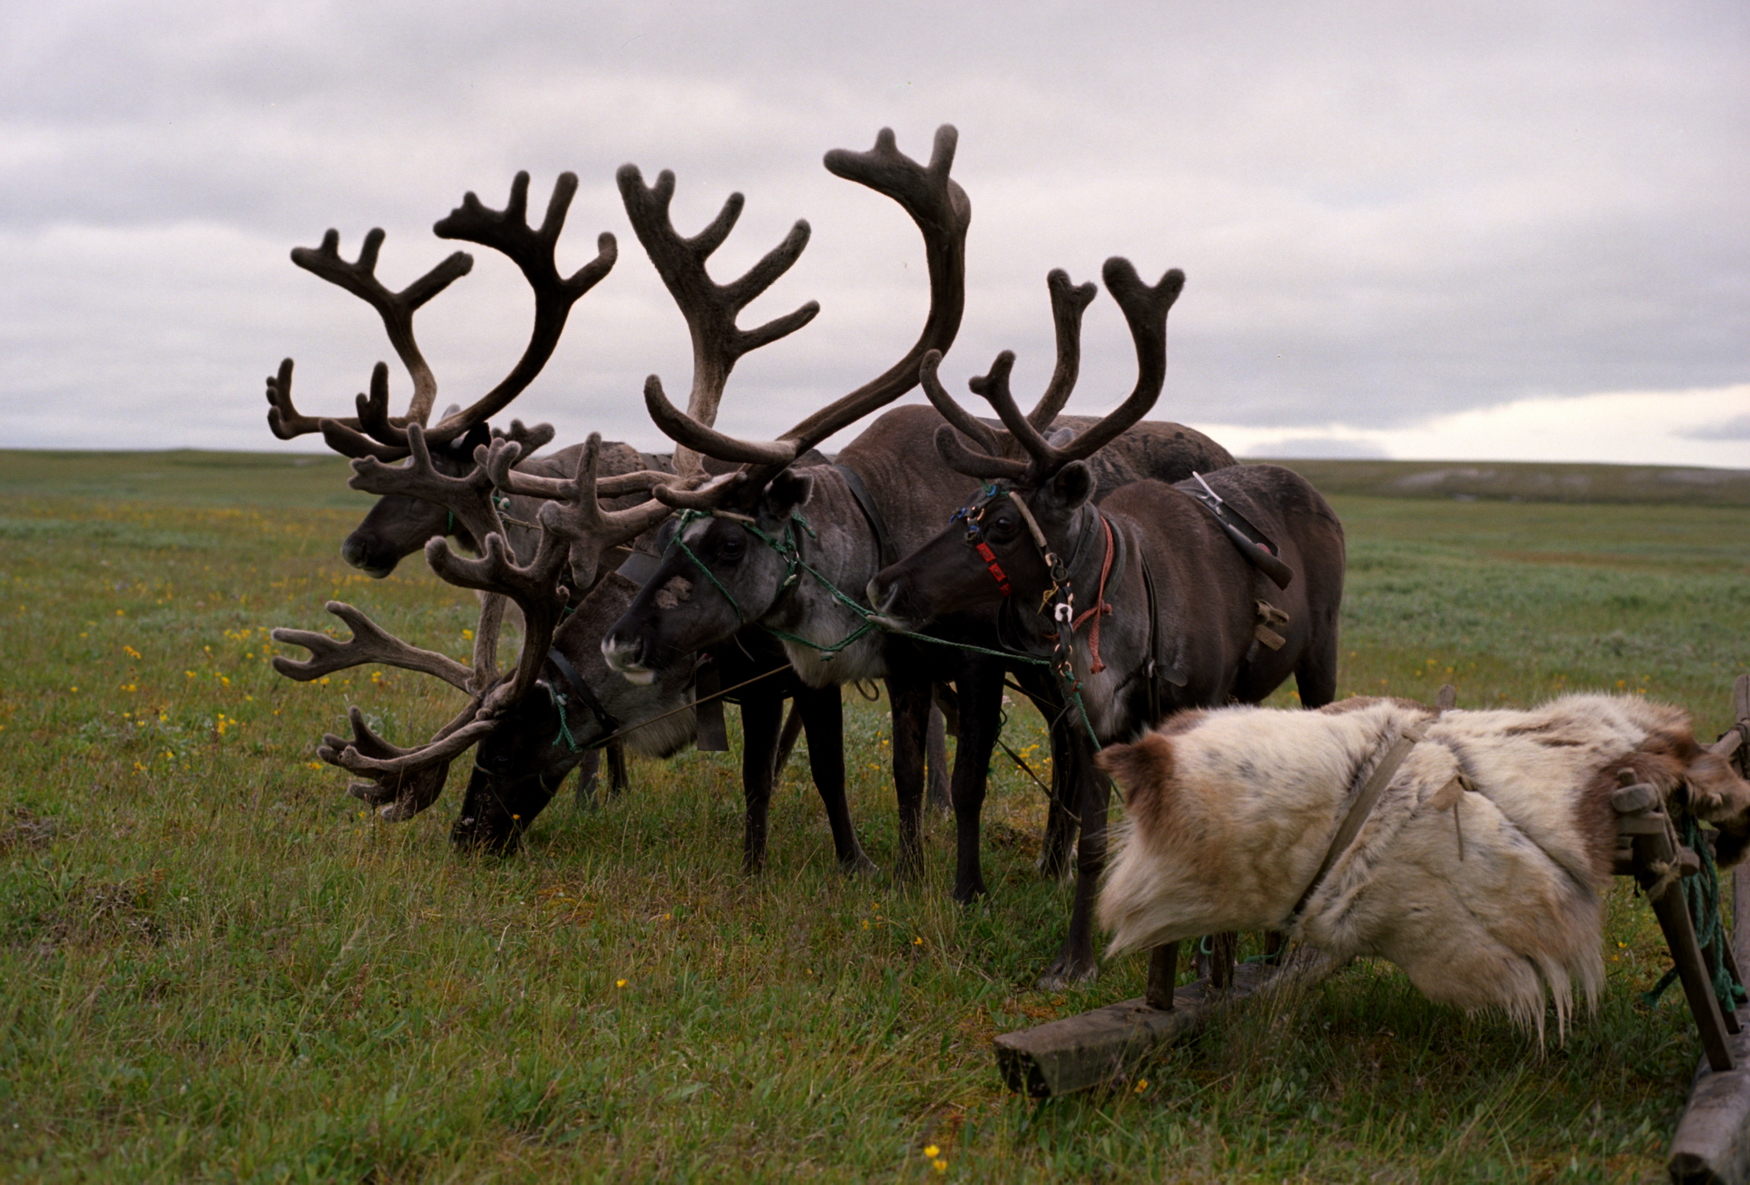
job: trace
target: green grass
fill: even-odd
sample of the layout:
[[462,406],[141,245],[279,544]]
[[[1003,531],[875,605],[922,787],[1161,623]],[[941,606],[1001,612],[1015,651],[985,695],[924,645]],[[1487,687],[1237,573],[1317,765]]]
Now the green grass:
[[[993,1035],[1139,993],[1141,959],[1119,960],[1092,987],[1047,995],[1029,986],[1060,940],[1068,895],[1032,874],[1045,806],[1028,779],[999,758],[987,818],[988,901],[965,911],[950,904],[951,827],[932,822],[924,884],[839,878],[820,805],[794,762],[774,807],[769,871],[742,878],[735,754],[636,765],[634,791],[591,812],[556,801],[513,860],[458,859],[446,843],[458,789],[410,824],[378,825],[309,752],[356,701],[399,740],[424,734],[457,706],[447,688],[398,671],[293,685],[268,669],[272,626],[324,627],[323,600],[351,600],[415,642],[464,656],[470,601],[415,568],[374,583],[338,561],[353,499],[289,467],[169,467],[152,496],[114,497],[150,459],[45,460],[40,486],[22,491],[9,455],[0,526],[0,888],[0,1177],[36,1180],[748,1180],[1629,1181],[1661,1179],[1664,1148],[1700,1052],[1677,992],[1651,1010],[1636,999],[1666,967],[1655,923],[1624,883],[1610,901],[1608,992],[1599,1013],[1542,1054],[1502,1022],[1430,1005],[1389,965],[1356,965],[1291,1001],[1245,1008],[1111,1090],[1039,1105],[1003,1093],[989,1051]],[[1516,504],[1336,497],[1351,539],[1342,690],[1427,696],[1451,680],[1465,705],[1531,702],[1572,686],[1616,687],[1689,705],[1708,736],[1723,726],[1731,676],[1750,667],[1750,511],[1695,506]],[[848,696],[852,808],[871,856],[890,862],[897,844],[880,710]],[[1040,757],[1038,720],[1016,709],[1007,739]]]

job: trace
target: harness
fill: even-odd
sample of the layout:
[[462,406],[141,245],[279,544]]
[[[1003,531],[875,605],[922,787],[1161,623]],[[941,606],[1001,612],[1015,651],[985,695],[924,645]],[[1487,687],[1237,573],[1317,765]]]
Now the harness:
[[[615,734],[620,731],[620,723],[606,708],[566,656],[555,647],[548,651],[547,659],[558,671],[577,698],[597,719],[606,734]],[[560,718],[560,730],[555,740],[563,740],[572,753],[581,752],[585,747],[578,744],[569,729],[566,708],[567,694],[548,683],[549,696]],[[604,738],[588,747],[599,747],[608,738]]]
[[[1382,794],[1415,746],[1425,740],[1427,729],[1439,718],[1439,713],[1430,722],[1407,726],[1387,749],[1369,777],[1352,800],[1319,867],[1280,928],[1287,931],[1299,921],[1307,904],[1340,858],[1349,850]],[[1462,769],[1443,787],[1427,798],[1425,805],[1433,811],[1452,809],[1459,859],[1464,858],[1464,844],[1457,806],[1464,792],[1476,789],[1470,778]]]
[[[765,624],[760,627],[778,639],[818,651],[826,662],[876,629],[869,610],[847,595],[803,558],[799,528],[810,538],[818,540],[818,534],[798,509],[792,511],[777,537],[764,530],[749,516],[722,510],[683,510],[678,517],[679,528],[669,546],[678,548],[730,604],[740,625],[748,625],[748,618],[732,594],[684,542],[684,532],[691,522],[714,517],[732,520],[772,550],[787,564],[777,595],[765,613],[775,611],[798,584],[803,574],[809,575],[836,600],[858,617],[860,624],[838,642],[823,644]],[[860,476],[844,465],[834,465],[872,530],[882,566],[893,562],[893,544],[881,513]]]
[[[1089,620],[1090,675],[1106,670],[1099,651],[1100,623],[1113,609],[1104,597],[1115,568],[1121,573],[1124,556],[1123,535],[1113,531],[1109,520],[1094,506],[1067,563],[1057,555],[1027,505],[1008,484],[999,482],[985,486],[979,498],[955,513],[949,521],[964,521],[968,542],[985,563],[1004,599],[1012,597],[1012,586],[983,535],[984,514],[999,498],[1007,497],[1020,516],[1047,567],[1050,582],[1040,601],[1038,612],[1055,626],[1049,658],[1023,654],[1007,655],[1046,662],[1057,673],[1096,747],[1100,746],[1080,696],[1081,684],[1073,669],[1074,635]],[[1096,534],[1103,537],[1104,551],[1092,606],[1078,614],[1071,574],[1080,566],[1082,555]],[[1155,629],[1151,612],[1150,641],[1152,654]]]

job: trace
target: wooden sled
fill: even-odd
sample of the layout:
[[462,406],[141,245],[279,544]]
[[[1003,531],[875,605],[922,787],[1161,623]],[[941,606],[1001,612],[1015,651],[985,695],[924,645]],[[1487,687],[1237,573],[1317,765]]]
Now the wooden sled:
[[[1628,784],[1612,798],[1619,816],[1615,872],[1636,877],[1664,932],[1704,1053],[1683,1115],[1676,1127],[1668,1169],[1673,1182],[1750,1184],[1750,1008],[1722,1009],[1714,988],[1715,968],[1722,964],[1733,983],[1743,985],[1739,967],[1750,965],[1750,868],[1733,875],[1733,941],[1705,949],[1697,936],[1681,882],[1702,870],[1702,855],[1682,844],[1676,824],[1651,786]],[[1095,1087],[1132,1070],[1153,1052],[1200,1029],[1225,1007],[1319,977],[1333,968],[1327,961],[1290,959],[1279,968],[1247,963],[1236,968],[1228,955],[1216,961],[1206,977],[1175,989],[1178,943],[1152,949],[1145,996],[995,1038],[998,1069],[1009,1089],[1042,1099]],[[1740,675],[1733,686],[1733,726],[1712,748],[1750,778],[1750,675]],[[1452,707],[1451,688],[1441,688],[1440,707]]]

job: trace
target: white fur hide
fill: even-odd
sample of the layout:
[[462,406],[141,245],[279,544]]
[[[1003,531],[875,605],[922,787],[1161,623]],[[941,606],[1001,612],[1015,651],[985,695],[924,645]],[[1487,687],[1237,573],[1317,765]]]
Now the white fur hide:
[[[1181,714],[1135,744],[1106,749],[1100,762],[1119,781],[1129,810],[1099,903],[1099,922],[1113,932],[1112,953],[1227,930],[1283,928],[1317,871],[1356,792],[1406,727],[1424,725],[1426,738],[1411,749],[1357,834],[1292,922],[1292,936],[1340,960],[1364,954],[1390,959],[1429,997],[1471,1010],[1495,1006],[1542,1038],[1546,996],[1553,999],[1562,1034],[1575,991],[1591,1006],[1603,979],[1601,893],[1609,882],[1615,820],[1607,799],[1625,765],[1668,795],[1687,781],[1692,811],[1738,833],[1750,824],[1750,786],[1695,744],[1685,712],[1634,697],[1575,694],[1528,711],[1432,711],[1400,700],[1351,700],[1315,712],[1239,707]],[[1473,790],[1453,784],[1463,771]]]

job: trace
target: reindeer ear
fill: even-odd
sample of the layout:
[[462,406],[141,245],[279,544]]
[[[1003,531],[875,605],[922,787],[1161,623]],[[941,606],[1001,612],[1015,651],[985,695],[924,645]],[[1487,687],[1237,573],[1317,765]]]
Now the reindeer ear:
[[776,517],[782,518],[807,501],[812,491],[813,479],[811,475],[787,469],[777,475],[767,486],[765,498],[768,510]]
[[1094,492],[1095,484],[1091,471],[1085,462],[1077,460],[1067,464],[1051,476],[1040,492],[1050,509],[1063,513],[1068,513],[1078,509],[1090,500]]
[[475,425],[462,437],[448,446],[450,450],[460,458],[472,458],[476,447],[491,446],[492,434],[489,426],[483,422]]
[[1172,795],[1175,765],[1171,740],[1152,731],[1135,743],[1109,746],[1098,754],[1097,764],[1117,782],[1123,794],[1126,808],[1140,824],[1147,825],[1163,813],[1167,799]]
[[1750,829],[1750,783],[1739,777],[1728,762],[1717,754],[1702,752],[1682,772],[1688,787],[1691,810],[1700,818],[1724,829],[1729,826],[1743,830]]

